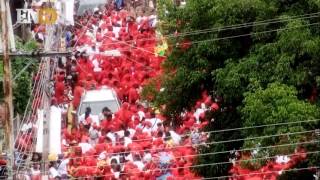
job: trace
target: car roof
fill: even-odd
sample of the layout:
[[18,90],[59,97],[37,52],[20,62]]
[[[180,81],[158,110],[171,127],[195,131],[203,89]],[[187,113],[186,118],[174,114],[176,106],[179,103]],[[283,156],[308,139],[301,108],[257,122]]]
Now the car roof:
[[116,94],[114,90],[110,88],[103,88],[99,90],[94,90],[86,91],[83,97],[83,102],[89,102],[106,101],[115,100],[117,99]]

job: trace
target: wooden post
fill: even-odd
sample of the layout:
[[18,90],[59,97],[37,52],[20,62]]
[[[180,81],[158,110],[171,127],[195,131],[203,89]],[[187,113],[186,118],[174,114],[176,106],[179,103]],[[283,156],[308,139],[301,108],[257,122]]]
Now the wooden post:
[[7,157],[11,159],[7,162],[8,174],[8,179],[12,179],[12,168],[14,163],[14,159],[13,148],[14,150],[13,141],[13,137],[12,133],[13,133],[12,129],[13,125],[12,118],[13,120],[13,115],[12,92],[11,69],[11,67],[9,53],[9,38],[8,40],[9,34],[8,27],[9,25],[7,19],[8,12],[6,5],[7,0],[1,0],[1,19],[3,47],[3,77],[4,96],[5,116],[4,120],[5,130],[5,147],[7,151]]

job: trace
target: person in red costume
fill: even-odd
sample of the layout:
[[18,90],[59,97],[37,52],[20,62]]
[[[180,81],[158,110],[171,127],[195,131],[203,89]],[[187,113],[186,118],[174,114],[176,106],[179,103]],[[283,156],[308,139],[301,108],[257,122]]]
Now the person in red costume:
[[129,111],[130,105],[128,103],[124,103],[121,108],[118,112],[117,114],[119,115],[119,121],[124,124],[126,125],[130,122],[128,121],[131,121],[132,114],[130,110]]
[[57,101],[58,104],[60,104],[64,102],[64,97],[65,87],[64,80],[65,80],[64,76],[57,76],[57,79],[55,83],[55,97]]
[[78,60],[77,71],[79,75],[78,78],[80,80],[85,80],[88,74],[93,74],[93,67],[94,67],[91,61],[89,61],[88,57],[89,56],[85,54],[85,52],[81,54],[79,59]]
[[87,74],[86,83],[85,89],[87,90],[91,90],[96,89],[98,84],[94,78],[92,74],[88,73],[90,74]]
[[74,95],[73,104],[74,109],[77,109],[80,104],[82,93],[83,95],[85,88],[84,90],[85,85],[85,81],[80,81],[80,85],[75,87],[74,91]]

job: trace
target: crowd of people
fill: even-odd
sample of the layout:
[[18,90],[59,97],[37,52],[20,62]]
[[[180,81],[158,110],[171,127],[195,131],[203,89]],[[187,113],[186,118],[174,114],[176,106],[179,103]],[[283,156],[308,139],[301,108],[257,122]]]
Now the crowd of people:
[[[81,97],[85,91],[97,89],[106,86],[115,90],[121,102],[121,107],[117,112],[113,112],[107,107],[101,109],[99,122],[94,122],[91,117],[91,108],[87,107],[84,115],[80,117],[74,116],[66,119],[65,127],[62,131],[62,147],[63,155],[56,156],[51,159],[50,170],[50,177],[63,179],[67,177],[94,179],[163,179],[172,178],[177,179],[181,178],[194,179],[199,179],[191,170],[195,160],[197,146],[204,145],[208,135],[198,131],[209,123],[205,118],[205,111],[218,110],[219,106],[205,92],[191,111],[182,114],[183,124],[179,127],[173,128],[167,120],[156,110],[142,102],[140,96],[142,87],[147,84],[150,79],[162,73],[161,65],[165,57],[156,55],[155,48],[158,42],[155,27],[157,22],[155,14],[148,14],[142,10],[135,15],[124,9],[118,11],[109,7],[99,9],[95,9],[93,13],[86,14],[79,18],[73,30],[73,38],[71,43],[75,51],[74,55],[59,63],[59,68],[55,77],[55,91],[52,105],[69,104],[68,108],[74,111],[79,107]],[[120,50],[121,56],[107,56],[105,51]]]
[[[156,30],[157,18],[153,10],[146,11],[142,8],[137,8],[137,11],[124,7],[123,1],[113,7],[109,3],[106,7],[97,8],[91,13],[86,13],[76,19],[75,26],[66,30],[66,45],[74,51],[72,56],[65,58],[59,58],[58,66],[53,81],[54,90],[53,91],[52,106],[67,108],[67,114],[63,114],[61,136],[62,154],[49,154],[49,179],[102,179],[106,180],[117,179],[155,179],[159,180],[172,179],[201,179],[191,170],[197,158],[197,149],[201,146],[205,146],[210,134],[201,131],[210,122],[206,117],[207,111],[216,111],[220,108],[217,102],[205,90],[192,109],[181,114],[182,125],[173,127],[169,120],[160,114],[161,110],[153,108],[140,99],[142,89],[153,78],[164,73],[161,65],[166,58],[163,51],[160,55],[156,53],[156,47],[162,40],[158,38]],[[86,107],[85,113],[79,117],[75,114],[80,104],[82,95],[87,91],[100,89],[105,87],[114,89],[122,105],[117,112],[113,112],[106,106],[100,109],[98,122],[93,120],[93,109]],[[265,167],[263,171],[271,173],[265,175],[272,179],[277,178],[277,172],[292,167],[287,165],[295,159],[290,159],[279,167],[274,163]],[[239,164],[235,163],[229,173],[238,176],[234,179],[240,179],[246,174],[251,173],[241,168]],[[35,163],[31,168],[31,180],[41,179],[40,163]],[[30,150],[31,143],[27,144],[22,140],[17,142],[19,147]],[[40,154],[34,153],[32,162],[40,162],[41,158]],[[304,154],[298,153],[296,160],[305,159]],[[105,53],[116,50],[121,54],[117,55]],[[158,91],[162,90],[160,81],[156,86]],[[46,32],[40,27],[34,32]],[[229,162],[234,162],[240,159],[237,157]],[[33,127],[24,127],[30,132]],[[25,137],[31,134],[33,133],[24,133]],[[39,44],[44,39],[39,37]]]

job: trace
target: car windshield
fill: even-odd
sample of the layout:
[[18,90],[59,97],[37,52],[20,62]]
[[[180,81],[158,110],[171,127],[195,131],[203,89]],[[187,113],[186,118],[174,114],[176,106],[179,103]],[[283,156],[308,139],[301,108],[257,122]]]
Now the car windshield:
[[99,115],[99,113],[101,113],[103,108],[106,107],[107,107],[114,113],[118,111],[119,107],[119,106],[116,100],[110,100],[108,101],[101,101],[87,102],[83,102],[81,105],[79,115],[84,114],[86,108],[89,107],[91,108],[91,114],[95,115]]

